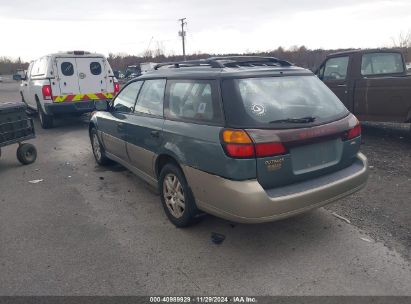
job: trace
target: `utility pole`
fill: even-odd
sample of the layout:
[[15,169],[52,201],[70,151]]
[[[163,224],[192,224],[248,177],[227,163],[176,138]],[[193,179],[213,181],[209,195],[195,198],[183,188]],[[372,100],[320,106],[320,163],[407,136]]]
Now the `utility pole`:
[[182,18],[178,20],[181,22],[181,31],[179,31],[179,36],[183,37],[182,38],[183,57],[184,60],[186,60],[185,45],[185,40],[186,32],[184,30],[184,26],[187,25],[187,22],[185,22],[186,18]]

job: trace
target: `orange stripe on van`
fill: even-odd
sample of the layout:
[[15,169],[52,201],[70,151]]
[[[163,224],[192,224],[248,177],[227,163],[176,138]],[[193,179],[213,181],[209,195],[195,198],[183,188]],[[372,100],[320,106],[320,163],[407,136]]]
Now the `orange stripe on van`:
[[112,99],[114,95],[114,93],[90,93],[88,94],[77,94],[69,95],[53,96],[53,102],[57,103],[64,102],[77,102],[82,101],[97,100]]

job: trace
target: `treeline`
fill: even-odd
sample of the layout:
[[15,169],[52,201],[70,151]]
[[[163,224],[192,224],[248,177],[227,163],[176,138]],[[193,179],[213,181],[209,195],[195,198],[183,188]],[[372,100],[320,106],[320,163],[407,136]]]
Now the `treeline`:
[[[274,50],[266,52],[239,54],[214,54],[200,53],[187,55],[187,60],[192,60],[203,59],[214,56],[233,56],[244,55],[267,56],[271,56],[290,61],[296,65],[312,69],[318,67],[328,54],[348,50],[350,49],[336,49],[332,50],[316,49],[314,50],[308,49],[304,46],[295,46],[288,49],[280,47]],[[183,57],[179,55],[164,55],[160,49],[153,52],[147,51],[142,56],[138,56],[123,54],[109,54],[108,59],[112,68],[115,70],[119,70],[124,71],[128,65],[138,65],[144,62],[154,62],[158,63],[165,62],[179,61],[183,60]],[[0,74],[12,74],[18,69],[27,69],[29,63],[20,61],[19,59],[14,60],[7,57],[0,57]],[[395,49],[402,50],[407,62],[411,62],[411,46],[405,47],[398,47]]]
[[[267,56],[275,57],[289,61],[296,65],[312,69],[318,67],[328,54],[349,50],[351,49],[336,49],[332,50],[316,49],[314,50],[308,49],[304,46],[295,46],[287,49],[280,47],[272,51],[255,53],[239,54],[208,54],[204,53],[187,55],[187,60],[192,60],[203,59],[214,56],[226,56],[230,55],[233,56],[244,55]],[[153,54],[147,51],[143,56],[136,56],[121,54],[110,54],[108,58],[111,66],[114,70],[119,70],[124,71],[128,65],[137,65],[144,62],[154,62],[158,63],[165,62],[169,62],[183,60],[183,57],[174,55],[166,56],[157,51]],[[411,47],[400,47],[395,49],[402,50],[407,62],[411,62]]]
[[4,75],[5,74],[11,74],[15,73],[17,69],[27,69],[28,65],[28,63],[23,62],[19,59],[14,60],[8,57],[0,57],[0,74]]

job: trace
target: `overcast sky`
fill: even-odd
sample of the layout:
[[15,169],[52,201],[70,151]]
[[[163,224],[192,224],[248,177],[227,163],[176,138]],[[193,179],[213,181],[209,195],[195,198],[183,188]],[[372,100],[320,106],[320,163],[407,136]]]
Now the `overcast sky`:
[[168,53],[181,54],[181,41],[178,36],[179,25],[177,18],[187,17],[187,52],[219,53],[263,51],[274,49],[280,46],[287,48],[294,45],[304,45],[309,48],[357,48],[390,46],[392,39],[411,30],[411,0],[250,0],[83,0],[0,0],[0,56],[20,57],[24,60],[31,60],[49,53],[67,50],[81,49],[105,54],[114,53],[142,54],[148,48],[153,49],[160,45]]

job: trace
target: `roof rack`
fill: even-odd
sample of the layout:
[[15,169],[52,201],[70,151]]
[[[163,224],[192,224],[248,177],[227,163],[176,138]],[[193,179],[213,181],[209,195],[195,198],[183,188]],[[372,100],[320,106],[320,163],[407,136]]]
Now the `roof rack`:
[[243,67],[266,66],[278,66],[287,67],[292,65],[290,62],[272,57],[248,56],[222,56],[220,57],[211,57],[207,59],[194,60],[174,62],[161,63],[156,65],[153,69],[157,70],[161,67],[169,66],[171,68],[193,67],[196,66],[208,66],[213,68],[236,67]]
[[201,60],[190,60],[186,61],[172,62],[160,63],[155,66],[154,69],[157,70],[161,67],[168,66],[175,68],[187,67],[200,66],[210,66],[214,68],[222,68],[225,66],[214,60],[203,59],[199,59]]
[[253,66],[289,66],[293,65],[290,62],[273,57],[251,56],[223,56],[219,57],[212,57],[208,60],[215,60],[220,62],[226,67],[230,67]]

